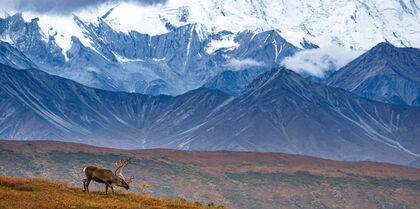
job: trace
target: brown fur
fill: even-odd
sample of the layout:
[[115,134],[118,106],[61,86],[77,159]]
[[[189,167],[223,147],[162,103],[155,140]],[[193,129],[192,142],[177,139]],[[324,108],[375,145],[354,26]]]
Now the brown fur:
[[89,185],[92,180],[96,182],[105,184],[106,188],[106,193],[107,195],[108,187],[110,187],[112,191],[113,196],[114,195],[114,191],[113,186],[117,186],[122,187],[128,190],[129,186],[124,179],[115,175],[111,170],[99,168],[94,166],[89,166],[83,169],[86,175],[86,179],[83,180],[84,191],[89,193]]

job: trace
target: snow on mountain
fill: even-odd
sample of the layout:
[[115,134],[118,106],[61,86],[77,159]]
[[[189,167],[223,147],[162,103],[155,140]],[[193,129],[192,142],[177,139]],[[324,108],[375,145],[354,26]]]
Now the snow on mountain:
[[[405,46],[420,47],[420,40],[419,35],[420,29],[420,3],[415,0],[386,0],[356,1],[350,0],[330,1],[308,0],[304,1],[240,0],[169,0],[165,5],[160,4],[151,6],[138,5],[130,3],[105,4],[95,9],[76,11],[75,14],[83,20],[89,22],[97,22],[97,17],[101,17],[115,30],[127,33],[132,30],[152,35],[162,34],[168,32],[166,22],[176,27],[193,23],[200,23],[206,26],[213,33],[227,30],[235,33],[243,30],[263,31],[277,29],[281,31],[281,35],[294,45],[299,46],[303,38],[320,46],[324,46],[333,42],[348,48],[367,50],[378,43],[386,40],[397,46]],[[52,27],[66,38],[66,43],[62,43],[62,48],[69,48],[71,34],[80,38],[80,34],[72,20],[72,16],[62,16],[50,14],[37,14],[29,12],[23,12],[27,20],[40,16],[40,24],[45,33]]]
[[[326,70],[335,70],[362,52],[385,40],[397,46],[420,47],[420,31],[419,4],[416,0],[330,1],[310,0],[306,1],[234,0],[169,0],[166,4],[140,5],[131,2],[107,3],[97,7],[78,10],[71,15],[25,11],[20,15],[9,16],[13,11],[4,12],[0,34],[0,41],[11,44],[11,48],[6,53],[17,52],[22,53],[25,57],[6,54],[3,63],[18,68],[25,66],[17,63],[23,62],[52,74],[58,75],[75,80],[89,86],[111,90],[127,91],[151,94],[166,94],[177,95],[204,85],[224,90],[224,85],[232,81],[237,83],[228,87],[236,93],[262,72],[260,68],[269,69],[281,65],[284,58],[295,54],[301,48],[321,47],[313,50],[316,56],[308,55],[316,59],[306,63],[304,69],[317,69],[306,72],[314,76],[322,76]],[[302,58],[306,60],[305,56],[298,56],[294,62],[299,64]],[[238,73],[222,73],[226,71],[238,71]],[[337,50],[344,49],[337,57]],[[299,67],[287,66],[299,71]],[[333,51],[331,45],[337,46]],[[319,61],[324,65],[316,65]]]
[[[282,38],[276,30],[261,32],[245,31],[234,34],[228,31],[222,31],[216,34],[210,33],[205,25],[199,24],[188,24],[178,27],[171,26],[168,22],[167,28],[171,31],[158,35],[152,35],[131,31],[127,33],[114,30],[104,18],[99,18],[94,22],[87,22],[76,16],[72,17],[77,25],[79,36],[71,36],[71,47],[66,51],[59,47],[60,35],[50,28],[49,34],[44,33],[39,24],[40,19],[36,18],[27,23],[19,13],[4,19],[0,19],[0,34],[11,36],[12,47],[21,52],[32,61],[31,67],[37,68],[52,74],[72,79],[89,86],[103,89],[144,93],[153,95],[164,94],[177,95],[202,86],[212,78],[227,70],[242,71],[279,66],[282,60],[287,56],[293,55],[298,49]],[[2,62],[6,64],[24,62],[16,56],[16,60]],[[23,66],[11,64],[12,67],[20,68]],[[215,86],[220,90],[224,86]],[[226,44],[227,39],[230,43]]]

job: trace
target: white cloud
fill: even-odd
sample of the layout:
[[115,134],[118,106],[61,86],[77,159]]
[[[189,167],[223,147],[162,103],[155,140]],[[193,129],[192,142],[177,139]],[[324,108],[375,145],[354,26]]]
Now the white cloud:
[[120,3],[127,2],[136,3],[142,5],[147,5],[166,4],[167,0],[114,0],[70,0],[35,0],[0,0],[3,8],[14,9],[21,12],[26,11],[31,11],[37,13],[43,14],[44,13],[67,14],[67,15],[81,9],[85,9],[88,7],[97,7],[98,5],[112,3]]
[[361,54],[361,52],[357,52],[346,49],[335,44],[331,44],[317,49],[309,49],[298,52],[294,56],[285,58],[282,64],[286,67],[299,73],[307,73],[319,77],[323,77],[325,72],[329,70],[338,70]]
[[233,68],[232,70],[238,71],[243,69],[247,67],[262,66],[263,64],[263,63],[255,61],[255,60],[247,58],[247,59],[240,60],[233,58],[229,60],[229,62],[224,66],[228,67]]

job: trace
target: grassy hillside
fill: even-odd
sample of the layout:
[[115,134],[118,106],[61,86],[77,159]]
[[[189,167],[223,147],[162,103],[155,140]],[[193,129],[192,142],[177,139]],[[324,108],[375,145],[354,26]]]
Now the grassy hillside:
[[202,207],[201,203],[191,203],[187,202],[183,199],[178,200],[172,199],[160,199],[145,194],[123,193],[117,193],[115,196],[105,195],[103,191],[99,191],[88,193],[83,192],[79,187],[70,186],[65,183],[59,182],[52,182],[45,179],[35,178],[17,178],[0,176],[0,208],[42,208],[44,209],[53,208],[137,208],[147,209],[148,208],[171,208],[176,209],[187,208],[224,208],[223,206],[213,207]]
[[[92,165],[114,169],[113,163],[131,156],[134,163],[128,166],[126,172],[128,176],[135,175],[134,186],[146,182],[150,185],[149,194],[164,198],[184,198],[193,202],[197,201],[204,203],[213,202],[217,205],[221,204],[234,208],[416,208],[420,203],[420,169],[404,166],[383,163],[363,162],[341,162],[290,154],[269,153],[229,152],[224,151],[216,152],[195,152],[160,149],[146,150],[126,150],[108,149],[78,144],[49,141],[0,141],[0,175],[31,177],[41,177],[61,181],[66,181],[70,184],[78,186],[81,191],[83,175],[82,171],[85,166]],[[93,184],[90,189],[102,189],[99,184]],[[131,192],[137,192],[132,186]]]

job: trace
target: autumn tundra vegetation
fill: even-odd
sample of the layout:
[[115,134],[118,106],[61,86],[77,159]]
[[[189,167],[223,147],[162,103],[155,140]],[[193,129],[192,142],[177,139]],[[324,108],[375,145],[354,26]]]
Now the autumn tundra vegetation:
[[154,197],[143,192],[142,194],[116,192],[114,196],[107,195],[102,191],[93,191],[89,193],[83,192],[80,187],[71,186],[64,182],[55,182],[40,178],[21,178],[0,176],[0,208],[10,209],[21,208],[41,208],[45,209],[66,208],[124,208],[161,209],[165,208],[182,209],[180,208],[195,209],[207,208],[210,209],[215,208],[220,209],[226,207],[222,205],[216,206],[212,202],[205,204],[198,202],[189,202],[184,199],[166,199]]
[[[194,201],[204,206],[221,205],[231,208],[243,209],[280,208],[418,208],[420,187],[420,169],[411,167],[386,163],[368,162],[342,162],[304,156],[280,153],[262,153],[215,151],[188,151],[161,149],[143,150],[124,150],[96,147],[83,144],[49,141],[20,141],[0,140],[0,176],[40,177],[60,182],[67,182],[71,186],[52,185],[24,179],[24,182],[12,187],[7,185],[16,180],[7,178],[0,183],[0,208],[10,205],[21,206],[16,208],[49,208],[38,204],[51,205],[55,208],[75,206],[77,208],[98,208],[106,205],[110,207],[147,208],[194,208]],[[122,172],[126,176],[135,175],[128,191],[120,187],[116,187],[115,195],[106,195],[104,184],[91,183],[89,193],[83,192],[82,180],[86,177],[82,169],[91,165],[115,171],[114,163],[131,157],[132,161]],[[72,204],[60,204],[64,200]],[[136,192],[141,194],[131,194]]]

